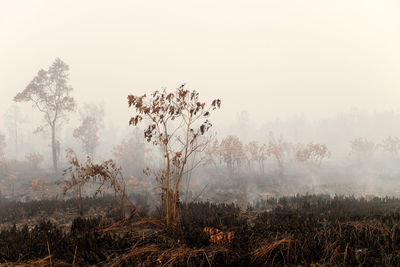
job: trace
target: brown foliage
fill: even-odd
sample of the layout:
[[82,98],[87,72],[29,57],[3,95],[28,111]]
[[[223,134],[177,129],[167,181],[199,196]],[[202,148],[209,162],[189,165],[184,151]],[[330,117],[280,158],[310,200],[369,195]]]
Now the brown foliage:
[[[79,201],[79,205],[81,205],[82,193],[82,188],[86,183],[91,182],[97,185],[96,195],[109,189],[113,190],[116,207],[122,209],[122,207],[128,206],[133,213],[136,209],[125,192],[125,183],[121,172],[121,168],[117,166],[113,160],[104,161],[99,164],[93,163],[90,157],[87,157],[86,163],[80,163],[76,155],[72,150],[68,150],[67,155],[70,165],[67,169],[64,170],[63,175],[65,176],[69,174],[71,179],[64,182],[64,194],[65,194],[72,189],[77,189],[77,197]],[[80,206],[81,212],[82,210],[82,206]]]
[[36,179],[32,180],[32,185],[29,189],[32,191],[43,191],[44,187],[44,182],[43,180],[39,180]]
[[331,154],[325,144],[316,144],[310,143],[298,149],[296,153],[296,159],[300,162],[309,162],[318,166],[320,166],[322,162],[323,159],[328,158],[329,158]]
[[220,148],[219,150],[221,159],[228,167],[231,172],[233,172],[235,167],[239,167],[242,163],[246,157],[243,144],[238,137],[234,136],[227,136],[226,138],[221,141]]
[[[197,152],[204,150],[208,142],[207,138],[201,138],[210,128],[212,124],[207,118],[213,110],[220,108],[221,102],[219,99],[213,100],[211,105],[207,106],[204,102],[199,102],[199,92],[187,90],[183,84],[173,92],[161,91],[156,91],[149,96],[145,95],[141,96],[128,95],[128,106],[135,108],[135,115],[130,119],[129,124],[135,126],[145,120],[148,122],[144,131],[144,136],[146,140],[156,146],[161,146],[165,159],[166,167],[156,175],[156,181],[160,184],[162,209],[168,226],[176,227],[178,220],[178,209],[180,185],[183,176],[186,170],[185,168],[189,158]],[[156,174],[148,169],[146,172]],[[193,168],[198,164],[193,164]]]
[[209,237],[209,241],[212,243],[219,244],[223,244],[227,243],[228,244],[232,243],[234,236],[234,232],[225,232],[218,230],[220,229],[209,227],[204,227],[203,232]]
[[249,167],[251,161],[258,162],[259,166],[260,166],[261,174],[264,174],[264,164],[265,160],[269,157],[267,149],[267,147],[265,144],[259,145],[254,141],[253,141],[246,144],[245,149],[246,154],[248,162],[249,162]]

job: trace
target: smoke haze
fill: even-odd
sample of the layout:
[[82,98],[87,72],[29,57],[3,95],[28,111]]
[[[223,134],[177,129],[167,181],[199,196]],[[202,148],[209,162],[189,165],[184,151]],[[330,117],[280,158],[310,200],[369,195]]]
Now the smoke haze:
[[[346,162],[350,152],[350,142],[360,136],[379,144],[386,137],[400,135],[400,21],[400,3],[396,1],[250,1],[120,1],[4,1],[0,2],[0,132],[6,136],[6,157],[23,159],[31,151],[40,151],[50,165],[48,138],[32,133],[43,118],[38,111],[32,111],[31,104],[17,103],[20,114],[13,113],[18,120],[21,134],[17,142],[8,128],[11,122],[9,114],[15,109],[13,97],[24,89],[40,69],[47,69],[57,56],[70,66],[70,83],[74,89],[72,94],[80,108],[87,104],[103,105],[105,114],[104,126],[101,130],[98,154],[103,158],[113,157],[114,147],[133,135],[141,136],[127,125],[131,114],[127,102],[128,94],[139,95],[163,88],[173,89],[184,83],[199,92],[202,100],[207,101],[219,97],[222,101],[222,109],[212,115],[213,129],[221,139],[229,135],[236,135],[244,142],[256,141],[267,144],[270,131],[294,144],[315,142],[327,145],[332,153],[331,162]],[[77,111],[61,129],[58,137],[62,142],[62,149],[73,148],[79,152],[79,144],[72,137],[73,131],[79,124],[79,115]],[[376,178],[376,172],[368,169],[368,173]]]

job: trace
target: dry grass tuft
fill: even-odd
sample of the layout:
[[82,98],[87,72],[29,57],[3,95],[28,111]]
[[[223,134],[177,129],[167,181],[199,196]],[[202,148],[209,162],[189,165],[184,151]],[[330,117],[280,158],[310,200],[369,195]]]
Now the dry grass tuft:
[[277,257],[281,257],[284,263],[292,262],[296,262],[298,257],[299,247],[299,241],[295,240],[291,238],[283,238],[283,239],[272,241],[273,242],[266,240],[261,242],[259,246],[250,253],[256,261],[261,261],[265,264],[270,264],[274,265],[275,260]]
[[139,247],[135,246],[127,253],[113,262],[110,266],[119,266],[123,262],[129,262],[135,258],[148,259],[141,262],[145,266],[149,265],[166,266],[173,266],[177,265],[190,266],[194,266],[203,260],[206,265],[212,266],[214,257],[218,254],[232,255],[236,257],[240,256],[225,247],[209,247],[202,249],[193,249],[183,246],[172,248],[164,249],[154,244],[150,244],[148,245]]
[[47,257],[40,259],[32,261],[20,263],[8,263],[7,266],[18,267],[49,267],[53,266],[62,267],[68,267],[72,266],[72,265],[63,261],[54,261],[54,259],[50,265],[50,256],[47,256]]

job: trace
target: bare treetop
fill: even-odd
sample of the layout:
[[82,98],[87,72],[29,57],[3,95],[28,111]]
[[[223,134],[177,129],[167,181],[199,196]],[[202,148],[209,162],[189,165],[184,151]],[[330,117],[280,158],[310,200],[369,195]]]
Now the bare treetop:
[[[169,93],[165,91],[155,91],[149,98],[145,95],[139,97],[132,95],[128,95],[128,101],[129,107],[133,106],[137,110],[137,115],[131,118],[129,122],[130,125],[136,125],[145,118],[149,119],[151,122],[145,132],[145,136],[148,142],[152,141],[156,146],[160,142],[166,145],[170,142],[171,137],[177,137],[178,139],[182,136],[177,135],[177,129],[183,128],[191,133],[191,145],[193,141],[206,132],[211,127],[211,123],[207,119],[202,122],[200,126],[193,127],[195,122],[202,118],[207,118],[212,110],[220,108],[221,100],[217,99],[213,100],[209,107],[205,107],[205,103],[198,101],[199,92],[187,90],[184,84],[177,89],[175,93]],[[181,120],[177,127],[169,133],[167,127],[163,129],[158,129],[159,125],[168,125],[177,119]],[[153,136],[156,136],[159,131],[158,139],[153,139]],[[166,131],[162,134],[159,130]],[[183,127],[185,124],[186,128]]]
[[35,107],[42,112],[45,113],[45,118],[46,122],[52,125],[60,118],[67,119],[68,112],[75,110],[75,100],[69,95],[74,89],[68,85],[69,77],[69,66],[62,61],[61,59],[57,58],[47,71],[41,69],[38,73],[23,91],[19,93],[14,97],[14,101],[19,102],[27,102],[32,101]]

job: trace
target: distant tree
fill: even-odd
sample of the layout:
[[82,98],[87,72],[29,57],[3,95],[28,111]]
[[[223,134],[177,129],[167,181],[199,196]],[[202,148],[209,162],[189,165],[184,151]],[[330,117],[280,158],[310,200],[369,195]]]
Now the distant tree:
[[355,155],[360,159],[365,158],[363,159],[369,158],[374,154],[378,147],[374,142],[364,138],[356,138],[350,142],[350,146],[351,150],[350,154]]
[[310,143],[298,149],[296,153],[296,159],[300,162],[307,162],[311,163],[311,164],[319,167],[324,159],[328,158],[332,155],[331,154],[328,149],[328,147],[324,144],[316,144]]
[[244,148],[249,167],[251,167],[251,162],[258,161],[259,146],[256,141],[252,141],[247,144],[246,144]]
[[278,139],[276,139],[272,133],[270,133],[270,137],[267,148],[266,147],[267,153],[267,155],[273,157],[276,161],[278,165],[279,171],[280,176],[282,177],[284,173],[284,164],[285,160],[293,150],[293,145],[290,143],[285,141],[282,136]]
[[228,136],[221,141],[220,146],[220,154],[221,158],[223,161],[227,166],[232,175],[235,171],[235,166],[237,170],[245,160],[245,153],[243,144],[237,136],[231,136],[233,135],[229,136]]
[[297,145],[296,150],[296,160],[301,163],[302,163],[311,171],[310,176],[311,180],[311,184],[313,187],[316,183],[316,173],[317,169],[321,166],[323,160],[330,157],[331,153],[329,152],[328,147],[324,144],[318,144],[310,143],[306,145],[300,145],[302,144]]
[[[186,167],[188,160],[195,152],[204,150],[206,146],[207,142],[198,142],[200,138],[209,130],[212,125],[207,118],[212,110],[220,108],[221,102],[219,99],[213,100],[210,106],[206,106],[206,104],[199,101],[199,92],[187,90],[184,84],[173,92],[161,91],[156,91],[149,96],[145,95],[141,96],[128,95],[128,101],[129,107],[135,108],[135,115],[130,119],[129,125],[139,125],[143,120],[147,120],[147,126],[144,132],[144,136],[146,140],[156,146],[161,146],[163,149],[166,165],[164,169],[156,175],[156,180],[159,184],[161,189],[161,198],[162,210],[165,220],[167,226],[177,227],[179,219],[179,213],[180,185],[184,174],[188,171]],[[152,174],[151,170],[147,169],[146,174]]]
[[89,156],[93,158],[96,150],[99,144],[99,137],[98,133],[100,129],[104,127],[104,109],[102,106],[90,105],[86,104],[80,112],[80,117],[81,125],[73,131],[73,137],[79,140],[85,153]]
[[[61,122],[68,120],[69,113],[75,109],[75,101],[70,95],[73,89],[68,83],[69,79],[69,67],[61,59],[57,58],[47,71],[43,70],[43,69],[39,71],[37,76],[31,81],[25,89],[14,97],[14,101],[19,102],[32,102],[34,107],[44,114],[45,126],[49,127],[51,131],[51,142],[53,165],[54,170],[57,174],[57,147],[59,144],[56,139],[56,131]],[[38,131],[43,130],[43,125],[36,130]]]
[[381,148],[382,146],[383,151],[386,152],[390,153],[392,156],[396,157],[399,155],[400,147],[400,138],[395,136],[388,136],[388,137],[384,139],[380,145]]
[[217,138],[214,138],[207,147],[205,151],[205,159],[204,163],[205,165],[209,165],[210,164],[214,166],[217,171],[218,169],[218,163],[220,160],[220,146],[219,142]]
[[16,105],[12,105],[7,111],[4,116],[5,120],[5,123],[9,133],[10,138],[13,139],[15,147],[15,157],[17,160],[18,156],[18,147],[21,142],[22,137],[21,132],[21,124],[27,121],[26,120],[25,118],[22,114],[18,106]]
[[249,166],[251,165],[251,162],[257,162],[259,165],[262,176],[264,173],[264,163],[268,156],[267,146],[265,144],[259,145],[254,141],[252,141],[245,145],[245,150]]

